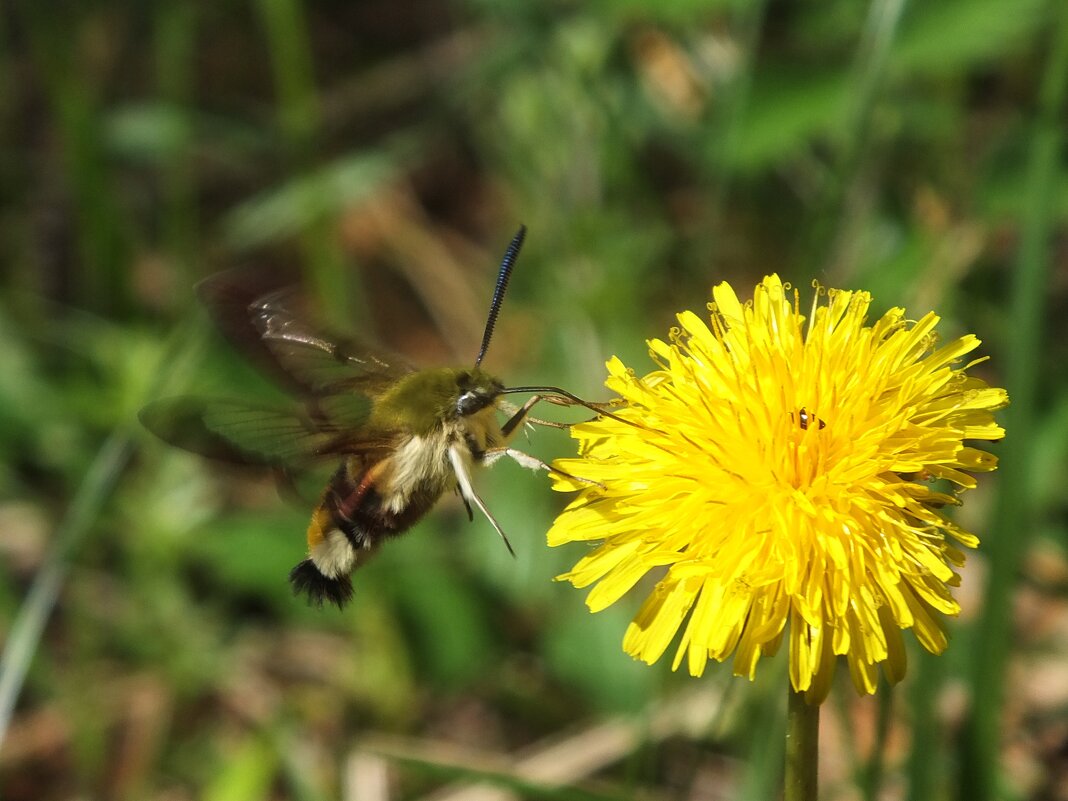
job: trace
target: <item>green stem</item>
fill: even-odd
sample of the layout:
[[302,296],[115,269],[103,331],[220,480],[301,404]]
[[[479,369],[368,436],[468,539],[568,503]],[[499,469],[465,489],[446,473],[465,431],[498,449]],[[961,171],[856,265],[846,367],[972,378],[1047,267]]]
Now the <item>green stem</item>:
[[77,233],[78,263],[73,275],[79,283],[74,287],[79,303],[97,312],[118,313],[128,306],[130,243],[116,189],[118,182],[108,155],[103,129],[100,95],[106,91],[101,79],[79,68],[78,54],[69,42],[79,39],[87,28],[84,17],[76,13],[53,14],[46,4],[13,4],[21,9],[20,27],[24,26],[30,49],[30,57],[51,105],[49,127],[61,149],[66,168],[64,180],[69,189]]
[[194,119],[191,110],[195,84],[194,70],[198,12],[195,4],[174,3],[158,5],[156,23],[157,81],[162,99],[180,131],[179,141],[167,152],[162,164],[161,178],[163,201],[164,246],[174,264],[181,283],[191,288],[197,279],[197,258],[198,222],[196,168],[193,161]]
[[871,0],[863,34],[858,46],[853,67],[853,89],[842,125],[842,136],[827,183],[823,188],[807,237],[807,259],[817,275],[828,269],[844,270],[847,260],[845,252],[849,243],[855,241],[866,211],[866,204],[860,199],[875,167],[879,137],[874,125],[875,111],[889,73],[890,54],[898,35],[907,0]]
[[789,694],[786,746],[784,801],[817,801],[818,742],[819,738],[819,705],[808,705],[803,694],[790,687]]
[[[310,41],[303,4],[300,0],[258,0],[256,5],[266,34],[271,59],[279,111],[279,126],[292,168],[306,181],[315,174],[313,164],[320,136],[321,114],[314,73]],[[322,198],[302,191],[299,202],[309,205],[311,224],[301,234],[300,243],[304,258],[306,276],[314,297],[330,325],[342,325],[352,319],[348,303],[349,289],[345,280],[344,256],[334,233],[335,223],[324,210]]]

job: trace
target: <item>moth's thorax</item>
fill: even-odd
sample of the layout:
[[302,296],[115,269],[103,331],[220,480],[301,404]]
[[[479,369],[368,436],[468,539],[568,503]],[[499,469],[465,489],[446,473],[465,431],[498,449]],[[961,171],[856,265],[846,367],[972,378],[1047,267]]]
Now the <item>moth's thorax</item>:
[[394,512],[402,510],[415,495],[436,497],[455,485],[456,479],[448,455],[449,447],[457,446],[468,468],[480,463],[487,450],[502,446],[504,442],[494,405],[466,417],[441,421],[430,430],[423,433],[412,433],[400,439],[397,446],[376,470],[375,486],[384,506]]
[[[493,405],[503,388],[502,382],[476,368],[438,368],[418,371],[405,376],[376,398],[370,424],[385,430],[402,430],[422,435],[427,435],[451,421],[458,422],[480,413]],[[475,414],[464,412],[469,406]]]

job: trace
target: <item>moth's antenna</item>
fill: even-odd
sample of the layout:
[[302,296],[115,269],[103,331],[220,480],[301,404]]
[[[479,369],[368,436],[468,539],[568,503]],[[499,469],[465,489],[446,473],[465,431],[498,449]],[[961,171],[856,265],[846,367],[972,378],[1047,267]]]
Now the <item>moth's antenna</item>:
[[521,225],[514,236],[503,257],[499,271],[495,289],[490,308],[479,353],[474,366],[479,367],[490,342],[501,303],[508,284],[511,272],[517,258],[525,237],[526,229],[525,225]]

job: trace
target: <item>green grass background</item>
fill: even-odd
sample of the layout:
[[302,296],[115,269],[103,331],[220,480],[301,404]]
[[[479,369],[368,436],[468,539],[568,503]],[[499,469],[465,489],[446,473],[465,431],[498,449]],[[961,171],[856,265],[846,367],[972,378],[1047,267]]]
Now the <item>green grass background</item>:
[[[531,229],[486,364],[510,383],[551,383],[600,399],[604,360],[615,353],[639,371],[648,366],[645,339],[664,335],[680,309],[702,310],[713,284],[729,279],[743,296],[766,273],[777,272],[807,293],[810,282],[873,291],[876,307],[943,314],[942,336],[976,332],[991,360],[975,370],[1011,392],[999,472],[969,496],[960,517],[984,542],[967,567],[949,652],[936,660],[913,651],[907,682],[877,699],[858,699],[844,681],[824,709],[824,798],[1068,799],[1068,568],[1065,557],[1068,426],[1068,183],[1065,178],[1068,5],[1059,0],[765,2],[761,0],[440,1],[11,2],[0,5],[0,634],[5,640],[0,676],[0,795],[7,800],[357,798],[352,776],[362,757],[386,754],[391,798],[425,798],[445,781],[489,779],[521,798],[775,798],[780,779],[785,680],[781,659],[750,685],[713,666],[702,681],[633,663],[618,647],[637,597],[591,617],[574,589],[551,581],[582,549],[547,550],[543,535],[562,503],[542,478],[502,464],[478,482],[519,552],[513,562],[484,520],[470,524],[452,499],[356,576],[356,602],[343,614],[308,609],[290,596],[284,575],[301,556],[308,509],[280,499],[269,479],[219,468],[155,442],[134,420],[146,400],[171,393],[260,394],[264,383],[221,344],[192,298],[195,281],[238,264],[297,270],[324,319],[431,365],[473,358],[499,255],[520,221]],[[608,721],[625,722],[636,735],[596,776],[557,788],[433,750],[444,742],[478,754],[508,754]],[[705,688],[722,700],[700,727],[658,735],[657,716],[682,694]],[[525,447],[546,459],[569,452],[566,436],[539,430]]]

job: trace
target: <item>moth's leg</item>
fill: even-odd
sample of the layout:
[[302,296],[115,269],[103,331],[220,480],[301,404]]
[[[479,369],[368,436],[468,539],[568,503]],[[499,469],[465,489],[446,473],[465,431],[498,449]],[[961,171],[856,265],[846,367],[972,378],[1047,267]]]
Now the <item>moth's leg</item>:
[[501,433],[507,440],[519,425],[521,425],[532,407],[543,398],[539,395],[533,395],[523,404],[501,428]]
[[489,511],[484,502],[475,492],[472,485],[470,475],[458,445],[453,444],[448,450],[448,455],[454,471],[461,494],[465,501],[469,502],[479,509],[499,534],[510,554],[515,557],[515,553],[507,536],[498,522]]
[[457,483],[456,490],[460,495],[468,516],[469,522],[473,522],[474,518],[473,510],[469,501],[463,494],[461,486]]
[[528,416],[525,421],[529,426],[530,424],[566,430],[571,428],[572,424],[545,420],[531,416]]
[[599,482],[570,474],[551,465],[535,457],[511,447],[486,449],[483,461],[484,465],[489,466],[503,457],[507,456],[523,467],[534,470],[543,470],[554,473],[570,479],[604,488],[604,485]]

